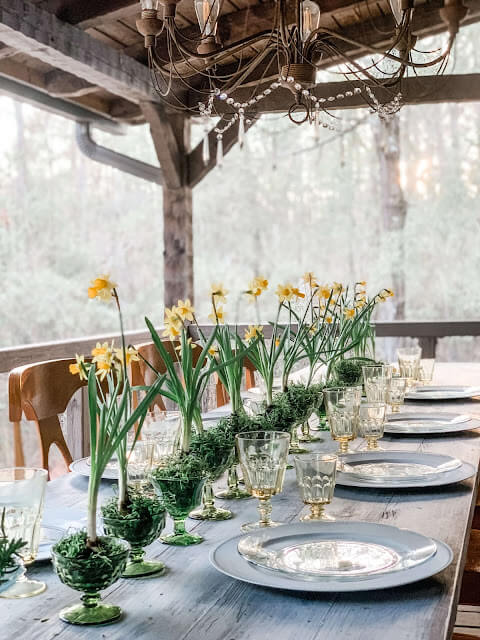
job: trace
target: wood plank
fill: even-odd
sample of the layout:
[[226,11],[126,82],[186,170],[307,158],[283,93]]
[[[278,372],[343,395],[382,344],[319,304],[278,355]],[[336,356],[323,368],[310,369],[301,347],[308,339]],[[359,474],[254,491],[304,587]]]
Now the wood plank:
[[83,79],[92,84],[99,85],[114,94],[137,103],[144,99],[156,102],[160,100],[152,86],[149,70],[141,64],[88,35],[80,29],[64,23],[53,15],[31,3],[20,0],[0,0],[0,41],[7,45]]
[[[228,502],[237,517],[223,522],[188,522],[188,528],[203,535],[206,542],[197,546],[182,548],[169,547],[156,542],[147,549],[148,556],[165,562],[169,570],[162,578],[145,580],[120,580],[102,593],[106,601],[120,605],[126,613],[122,621],[108,628],[108,640],[121,640],[139,635],[144,640],[158,640],[161,624],[161,637],[170,640],[258,640],[276,637],[280,640],[328,640],[335,638],[354,640],[370,640],[384,637],[396,640],[450,640],[455,616],[457,588],[461,578],[464,546],[476,493],[475,481],[469,480],[459,484],[430,490],[421,489],[400,491],[363,490],[337,486],[328,512],[339,520],[358,520],[388,524],[408,528],[445,541],[453,548],[454,562],[446,570],[427,580],[400,588],[364,593],[317,595],[265,589],[233,580],[215,571],[209,564],[208,553],[219,542],[238,534],[240,524],[256,517],[256,502],[252,500]],[[99,640],[106,630],[66,626],[56,617],[60,608],[78,602],[79,595],[60,583],[49,565],[39,564],[29,569],[29,576],[47,581],[47,594],[34,599],[12,603],[0,600],[0,613],[12,636],[32,640],[45,640],[59,636],[62,640]],[[480,433],[468,432],[451,437],[433,438],[384,438],[384,446],[390,449],[444,453],[455,455],[477,466],[480,452]],[[69,474],[49,484],[46,505],[47,515],[55,508],[71,508],[72,517],[83,517],[88,479]],[[306,511],[299,499],[294,470],[287,470],[283,493],[273,499],[274,517],[282,521],[295,521]],[[442,411],[471,411],[471,402],[442,403]],[[334,450],[336,446],[325,433],[325,441],[311,447],[324,452]],[[448,365],[448,377],[451,382],[463,373],[463,365]],[[112,483],[103,482],[101,500],[112,494]],[[438,410],[438,405],[425,404],[429,409]],[[480,365],[476,364],[476,376],[480,375]]]

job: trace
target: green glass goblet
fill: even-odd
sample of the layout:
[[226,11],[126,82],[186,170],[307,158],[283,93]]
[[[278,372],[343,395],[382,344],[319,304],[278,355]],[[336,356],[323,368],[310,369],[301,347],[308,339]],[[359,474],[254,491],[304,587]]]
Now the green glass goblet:
[[160,539],[163,543],[178,546],[186,546],[203,542],[203,538],[198,535],[187,532],[185,528],[185,520],[191,511],[201,503],[201,499],[203,487],[205,481],[205,477],[172,478],[162,477],[152,475],[151,480],[154,487],[161,498],[164,505],[168,513],[172,517],[174,524],[174,530],[172,534],[162,536]]
[[106,551],[102,553],[91,554],[84,557],[67,557],[58,553],[59,542],[52,549],[52,560],[55,571],[63,583],[76,590],[85,593],[81,598],[82,603],[63,609],[59,615],[60,619],[70,624],[85,625],[100,625],[114,622],[120,618],[122,611],[119,606],[101,603],[99,591],[106,588],[118,580],[126,566],[130,548],[129,543],[120,539],[103,536],[99,538],[100,543],[114,544],[117,551],[111,554]]
[[220,521],[232,518],[233,514],[230,510],[216,507],[214,501],[214,496],[212,483],[219,478],[232,463],[234,456],[234,449],[232,445],[227,447],[222,447],[217,450],[216,455],[211,457],[210,466],[211,470],[207,475],[202,495],[202,504],[201,508],[190,513],[188,517],[199,520],[205,520]]
[[116,536],[128,541],[131,547],[130,557],[122,576],[126,578],[132,578],[155,575],[159,576],[165,574],[165,565],[161,562],[144,559],[145,552],[144,547],[153,543],[159,536],[165,525],[165,510],[158,513],[145,514],[140,517],[129,516],[116,518],[103,515],[104,529],[107,534]]

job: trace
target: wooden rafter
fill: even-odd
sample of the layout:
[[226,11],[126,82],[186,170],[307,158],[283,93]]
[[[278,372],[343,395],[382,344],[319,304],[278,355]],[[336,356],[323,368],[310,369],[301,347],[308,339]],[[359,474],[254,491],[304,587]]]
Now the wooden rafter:
[[0,0],[0,41],[39,60],[79,77],[88,82],[102,87],[108,91],[132,102],[138,103],[142,100],[160,101],[152,86],[149,70],[143,65],[95,39],[80,29],[62,22],[52,14],[29,2],[21,0]]
[[[449,102],[471,102],[480,101],[480,74],[459,74],[461,75],[427,76],[415,76],[403,79],[400,85],[387,89],[376,87],[370,83],[376,97],[381,104],[389,102],[400,90],[402,95],[402,104],[416,105]],[[294,102],[294,95],[287,89],[279,89],[252,107],[251,115],[257,115],[265,113],[285,113]],[[358,108],[371,106],[366,93],[363,89],[362,93],[331,102],[321,103],[328,110]],[[313,91],[315,97],[327,99],[331,96],[343,95],[347,92],[352,90],[352,83],[344,81],[319,84]],[[246,89],[238,91],[234,94],[237,100],[242,101],[250,97],[250,92]],[[217,106],[217,112],[232,113],[231,108],[220,102]],[[355,85],[362,87],[362,83],[356,82]]]

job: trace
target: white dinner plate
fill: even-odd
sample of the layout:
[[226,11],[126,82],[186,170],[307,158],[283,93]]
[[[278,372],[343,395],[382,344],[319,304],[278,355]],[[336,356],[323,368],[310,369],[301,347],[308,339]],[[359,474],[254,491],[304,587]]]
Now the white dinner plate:
[[443,413],[430,412],[426,413],[414,413],[406,412],[389,415],[385,427],[385,433],[394,434],[423,435],[447,433],[457,432],[469,430],[480,427],[480,422],[467,414]]
[[[69,467],[71,471],[81,475],[89,477],[91,469],[91,464],[90,457],[85,457],[72,462]],[[112,460],[108,464],[102,476],[102,479],[118,480],[118,472],[116,460]]]
[[[370,452],[354,453],[342,456],[342,462],[351,467],[358,465],[384,465],[386,469],[386,476],[372,475],[368,476],[364,467],[358,474],[347,472],[337,471],[336,480],[337,485],[365,488],[390,489],[425,488],[456,483],[475,475],[476,471],[472,465],[455,459],[449,456],[426,453],[391,451],[382,451],[380,452]],[[399,472],[395,477],[392,469],[397,464]],[[410,474],[407,474],[407,467],[411,467]],[[428,467],[432,468],[432,472],[428,472]],[[415,472],[418,466],[418,473]],[[392,466],[389,470],[388,465]]]
[[428,386],[418,387],[408,393],[405,397],[406,400],[447,400],[471,398],[480,394],[480,387],[470,386],[460,386]]
[[[429,577],[443,570],[451,563],[453,556],[451,549],[445,543],[435,540],[436,551],[421,563],[396,570],[368,576],[343,578],[338,576],[316,577],[284,572],[262,567],[248,561],[238,553],[238,545],[243,536],[238,536],[221,543],[210,552],[210,562],[219,571],[232,578],[253,584],[272,588],[311,592],[351,592],[390,588],[415,582]],[[311,538],[313,533],[318,534],[318,539],[345,540],[377,544],[398,553],[407,553],[409,549],[414,549],[415,543],[427,546],[432,543],[431,539],[408,530],[381,524],[350,521],[346,522],[297,523],[273,528],[268,531],[267,536],[289,539],[289,543],[296,537],[301,541],[307,535]]]

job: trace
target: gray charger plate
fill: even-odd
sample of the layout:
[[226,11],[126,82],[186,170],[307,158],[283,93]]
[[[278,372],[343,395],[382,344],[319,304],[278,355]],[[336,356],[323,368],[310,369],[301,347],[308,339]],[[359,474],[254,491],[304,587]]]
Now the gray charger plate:
[[[425,488],[453,484],[468,479],[477,473],[472,464],[462,462],[461,466],[449,471],[441,473],[436,476],[430,476],[417,480],[402,479],[402,480],[385,479],[376,477],[373,481],[362,477],[356,477],[348,473],[337,472],[336,485],[364,488],[385,489],[398,489]],[[453,459],[449,456],[425,453],[392,451],[353,453],[341,457],[346,464],[357,462],[366,463],[385,459],[406,463],[422,464],[433,466],[442,464]]]
[[480,421],[473,419],[471,415],[440,412],[419,413],[407,412],[388,415],[388,420],[385,424],[385,433],[403,435],[427,435],[458,432],[470,430],[480,427]]
[[456,386],[431,386],[419,387],[413,391],[410,391],[405,397],[406,400],[447,400],[471,398],[480,394],[480,387],[460,385]]
[[[433,540],[437,546],[437,552],[424,562],[413,567],[365,578],[344,580],[332,578],[306,579],[297,576],[263,568],[246,561],[237,551],[238,542],[243,536],[238,536],[221,543],[211,551],[209,558],[212,565],[219,571],[232,578],[252,584],[278,589],[312,592],[345,592],[366,591],[389,588],[412,583],[432,576],[446,568],[453,560],[453,553],[449,546],[437,540]],[[280,536],[304,531],[311,532],[313,527],[317,526],[321,532],[329,533],[330,537],[334,537],[335,531],[341,535],[349,534],[353,540],[362,536],[386,546],[394,544],[400,545],[410,538],[414,532],[387,525],[372,523],[349,521],[345,522],[299,523],[277,527],[273,530]],[[431,539],[425,537],[426,543]]]

